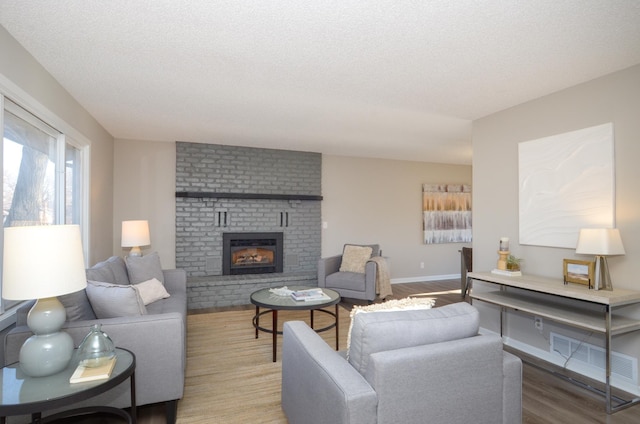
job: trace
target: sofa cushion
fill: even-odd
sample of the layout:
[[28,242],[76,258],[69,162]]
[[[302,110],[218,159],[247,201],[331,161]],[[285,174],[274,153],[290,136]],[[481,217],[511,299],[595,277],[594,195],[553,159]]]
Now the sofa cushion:
[[473,336],[478,333],[479,325],[479,315],[476,308],[463,302],[426,310],[410,310],[383,312],[359,313],[354,316],[352,325],[349,355],[349,363],[363,375],[367,369],[370,355],[377,352],[436,343]]
[[73,321],[90,320],[97,319],[86,293],[85,289],[72,293],[60,296],[58,298],[65,308],[67,321]]
[[113,256],[106,261],[109,267],[112,271],[114,275],[116,284],[129,284],[130,282],[125,262],[123,258],[118,256]]
[[139,292],[143,302],[145,306],[157,301],[163,299],[170,297],[170,295],[167,291],[164,286],[160,281],[155,278],[139,283],[135,284],[135,285]]
[[364,273],[366,263],[372,256],[373,249],[369,246],[345,245],[343,250],[342,259],[339,271],[342,272]]
[[131,284],[135,284],[150,280],[150,279],[155,278],[164,284],[164,277],[159,256],[157,252],[154,252],[147,255],[136,257],[126,257],[126,266]]
[[116,279],[114,274],[111,268],[107,262],[103,261],[96,264],[92,267],[86,270],[86,276],[88,281],[100,281],[112,283],[116,284]]
[[129,284],[129,279],[124,261],[121,257],[113,256],[106,260],[98,263],[86,270],[87,280],[108,282],[115,284]]
[[347,289],[351,290],[364,292],[366,287],[365,280],[365,273],[343,272],[337,272],[326,276],[325,281],[325,286],[330,288]]
[[88,281],[86,291],[89,300],[97,318],[101,319],[128,316],[136,316],[143,315],[147,313],[144,303],[141,298],[138,288],[134,285],[124,285],[108,283],[104,282]]

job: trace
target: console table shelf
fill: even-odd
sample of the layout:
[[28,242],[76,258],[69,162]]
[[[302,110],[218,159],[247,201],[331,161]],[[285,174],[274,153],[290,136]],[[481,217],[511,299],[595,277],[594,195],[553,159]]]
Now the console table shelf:
[[[531,301],[529,297],[513,293],[493,291],[494,292],[478,293],[472,294],[472,298],[508,308],[524,312],[545,318],[574,327],[603,334],[606,333],[606,326],[603,317],[604,311],[599,312],[550,302],[543,304],[539,302]],[[617,315],[612,315],[611,334],[616,335],[622,334],[640,329],[640,322],[636,320]]]
[[611,391],[611,383],[612,337],[640,330],[640,320],[613,313],[613,309],[629,305],[640,305],[640,291],[620,289],[609,290],[594,290],[582,285],[564,284],[562,280],[538,276],[528,275],[510,277],[488,272],[471,272],[466,275],[471,280],[498,285],[499,291],[482,291],[472,290],[470,297],[472,301],[481,301],[500,307],[500,334],[503,335],[504,314],[508,310],[515,310],[549,319],[549,320],[603,335],[605,340],[605,392],[606,410],[609,414],[618,410],[640,403],[639,398],[628,401],[617,399],[618,405],[614,406]]

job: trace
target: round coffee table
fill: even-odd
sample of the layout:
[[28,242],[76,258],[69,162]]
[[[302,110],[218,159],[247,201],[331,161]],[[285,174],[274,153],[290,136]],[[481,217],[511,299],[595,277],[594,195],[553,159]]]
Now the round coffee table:
[[[272,334],[273,354],[273,362],[276,362],[277,348],[277,335],[283,332],[278,330],[278,310],[310,310],[310,327],[314,328],[314,311],[325,313],[334,317],[334,323],[322,328],[314,329],[316,332],[323,332],[335,328],[336,338],[336,350],[339,350],[339,333],[338,304],[341,300],[339,293],[333,290],[324,288],[322,290],[330,298],[316,301],[297,301],[292,299],[291,296],[280,296],[270,292],[270,288],[266,288],[253,292],[250,297],[252,304],[256,305],[256,312],[253,318],[253,325],[255,328],[255,336],[257,339],[260,331]],[[261,315],[272,313],[272,328],[261,327],[259,322]],[[291,286],[287,288],[294,291],[310,289],[314,287],[302,286]],[[335,312],[323,309],[335,305]],[[261,312],[260,307],[268,309]]]

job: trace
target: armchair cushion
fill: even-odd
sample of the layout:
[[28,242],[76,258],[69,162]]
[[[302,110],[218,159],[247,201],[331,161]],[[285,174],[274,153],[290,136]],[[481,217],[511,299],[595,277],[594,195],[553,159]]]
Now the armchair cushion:
[[128,273],[130,282],[133,284],[140,283],[155,278],[164,284],[164,278],[159,256],[157,252],[154,252],[147,255],[138,257],[127,257],[126,262],[126,266]]
[[373,249],[368,246],[347,245],[344,246],[341,265],[339,271],[343,272],[364,273],[366,263],[371,257]]
[[476,308],[463,302],[432,309],[422,310],[409,310],[385,312],[362,313],[354,315],[350,341],[349,361],[353,367],[366,377],[371,355],[377,352],[442,342],[477,335],[479,327],[479,314]]
[[408,297],[403,299],[394,299],[380,303],[376,303],[364,306],[354,305],[350,313],[351,320],[347,338],[347,345],[346,358],[349,358],[350,345],[354,319],[355,315],[359,313],[384,312],[388,312],[406,310],[411,310],[430,309],[435,303],[435,299],[420,297],[412,298]]
[[123,285],[100,282],[88,281],[86,292],[92,307],[98,319],[102,319],[119,317],[145,315],[147,312],[137,287],[134,285]]
[[366,282],[364,273],[346,272],[336,272],[325,277],[325,283],[326,287],[336,288],[341,289],[346,289],[358,291],[365,291],[365,282]]

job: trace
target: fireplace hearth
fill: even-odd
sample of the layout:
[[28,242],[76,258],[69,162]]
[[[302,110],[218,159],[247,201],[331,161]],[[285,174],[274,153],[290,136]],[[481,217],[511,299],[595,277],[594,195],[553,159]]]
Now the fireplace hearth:
[[250,232],[248,233],[223,233],[223,275],[259,274],[268,273],[283,273],[283,233],[279,232]]

